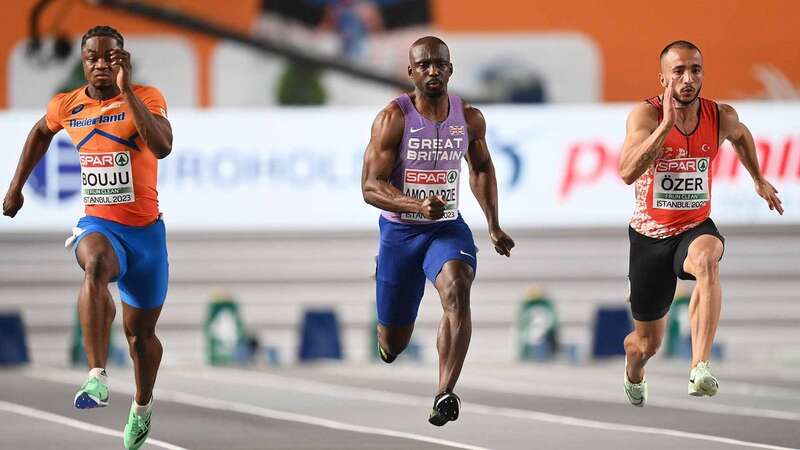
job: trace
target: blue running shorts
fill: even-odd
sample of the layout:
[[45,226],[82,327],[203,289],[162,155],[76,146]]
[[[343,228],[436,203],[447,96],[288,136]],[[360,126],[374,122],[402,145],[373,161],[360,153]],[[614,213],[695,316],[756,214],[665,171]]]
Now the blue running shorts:
[[377,316],[379,324],[389,326],[400,326],[414,323],[424,291],[426,278],[434,283],[445,262],[452,260],[466,261],[476,272],[477,268],[477,251],[471,231],[460,215],[457,219],[427,224],[407,224],[392,222],[381,216],[379,220],[380,234],[380,246],[377,260],[376,277]]
[[121,301],[135,308],[144,309],[158,308],[164,303],[167,292],[169,272],[165,226],[161,217],[151,225],[140,227],[124,225],[113,221],[91,216],[85,216],[79,220],[76,226],[78,234],[73,244],[76,253],[81,240],[92,233],[100,233],[108,239],[117,257],[119,265],[119,275],[111,282],[117,282],[121,297]]

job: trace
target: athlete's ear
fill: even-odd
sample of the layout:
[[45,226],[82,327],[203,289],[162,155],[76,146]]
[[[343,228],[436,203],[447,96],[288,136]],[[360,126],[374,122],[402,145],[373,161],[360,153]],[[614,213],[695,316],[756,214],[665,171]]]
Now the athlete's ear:
[[666,79],[662,73],[659,73],[658,75],[660,86],[661,84],[662,88],[666,88],[667,84],[667,80]]
[[407,65],[407,71],[409,78],[412,78],[413,76],[413,70],[410,64],[408,67]]

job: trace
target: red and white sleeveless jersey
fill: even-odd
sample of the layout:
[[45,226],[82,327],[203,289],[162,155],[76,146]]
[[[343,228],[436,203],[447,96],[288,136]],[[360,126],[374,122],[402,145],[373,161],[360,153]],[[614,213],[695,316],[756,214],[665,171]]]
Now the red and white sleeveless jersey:
[[[709,217],[711,205],[712,171],[712,161],[717,155],[719,147],[719,112],[718,105],[710,100],[700,98],[699,116],[696,128],[685,135],[676,125],[670,131],[664,143],[664,152],[635,183],[635,210],[630,225],[635,231],[646,236],[656,238],[667,238],[681,233],[696,226]],[[661,99],[656,96],[645,101],[658,110],[659,122],[663,119]]]

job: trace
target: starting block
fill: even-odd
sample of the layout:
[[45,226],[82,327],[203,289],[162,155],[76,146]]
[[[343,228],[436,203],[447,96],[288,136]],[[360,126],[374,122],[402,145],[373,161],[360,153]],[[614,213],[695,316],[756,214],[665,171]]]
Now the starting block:
[[8,312],[6,313],[0,313],[0,366],[7,365],[17,365],[29,362],[29,357],[27,348],[25,328],[21,315],[17,312]]
[[597,309],[595,316],[594,324],[592,354],[593,358],[623,355],[625,354],[624,347],[624,339],[633,329],[633,325],[628,308],[627,306],[605,306]]
[[304,315],[303,322],[301,328],[301,343],[298,358],[301,361],[306,362],[318,359],[343,359],[340,337],[340,330],[338,320],[336,314],[333,310],[307,310]]

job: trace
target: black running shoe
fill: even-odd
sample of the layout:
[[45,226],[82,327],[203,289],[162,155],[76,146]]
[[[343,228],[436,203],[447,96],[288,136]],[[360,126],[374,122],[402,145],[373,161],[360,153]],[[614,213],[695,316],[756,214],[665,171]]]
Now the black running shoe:
[[459,416],[460,404],[460,398],[452,392],[445,391],[435,397],[434,404],[429,417],[429,422],[436,426],[442,426],[448,422],[457,420]]
[[379,344],[379,353],[380,357],[385,363],[390,364],[397,358],[397,355],[393,355],[384,350]]

